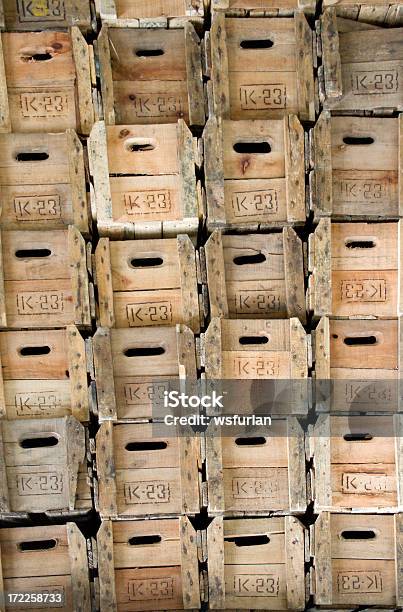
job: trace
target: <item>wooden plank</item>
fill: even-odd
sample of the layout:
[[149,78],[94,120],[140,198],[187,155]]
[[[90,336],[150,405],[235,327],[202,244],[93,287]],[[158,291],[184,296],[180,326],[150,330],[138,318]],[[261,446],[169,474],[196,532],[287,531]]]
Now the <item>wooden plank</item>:
[[222,517],[216,517],[207,528],[208,571],[209,581],[209,605],[211,609],[225,610],[225,585],[224,562],[224,529]]
[[399,216],[403,217],[403,114],[400,114],[398,120],[398,130],[399,134],[398,139],[399,144],[398,145],[398,183],[399,187],[398,192],[399,212]]
[[198,290],[195,262],[195,250],[189,237],[185,235],[180,235],[177,239],[177,243],[181,281],[182,308],[183,314],[183,322],[187,325],[196,333],[200,333],[200,324]]
[[285,274],[285,285],[287,309],[287,313],[288,317],[297,317],[304,325],[306,322],[306,307],[304,286],[301,280],[301,270],[303,270],[303,259],[302,244],[300,239],[292,228],[288,227],[283,229],[284,268]]
[[10,115],[8,93],[6,72],[4,60],[3,45],[3,40],[1,35],[0,38],[0,133],[5,132],[11,132],[11,120]]
[[182,501],[182,513],[194,515],[198,513],[200,509],[199,490],[199,480],[198,465],[200,458],[200,438],[191,430],[188,436],[184,435],[186,430],[182,430],[179,439],[180,469],[180,481]]
[[0,422],[0,484],[0,510],[5,513],[10,512],[11,508],[10,507],[7,475],[6,458],[4,444],[4,439],[3,424]]
[[112,269],[110,257],[110,246],[109,238],[100,238],[95,251],[95,265],[98,291],[99,313],[99,322],[102,327],[114,327],[115,323],[113,294],[112,277]]
[[116,594],[115,585],[114,557],[113,534],[113,524],[111,520],[102,521],[97,534],[98,566],[99,578],[99,586],[100,612],[117,612]]
[[182,583],[183,601],[184,609],[199,609],[201,604],[200,597],[199,574],[197,555],[197,547],[195,533],[194,529],[187,517],[183,516],[179,518],[180,528],[181,552],[181,567]]
[[98,492],[99,496],[98,503],[98,507],[102,518],[118,518],[116,477],[115,466],[113,436],[113,424],[109,421],[102,423],[96,435],[97,465],[98,479]]
[[294,17],[295,23],[296,57],[296,67],[298,96],[299,116],[304,121],[315,121],[315,99],[313,69],[313,34],[305,17],[302,12],[296,12]]
[[117,13],[116,4],[115,0],[98,0],[99,4],[99,10],[100,16],[102,21],[107,20],[117,20]]
[[102,234],[102,226],[107,225],[112,221],[112,201],[109,177],[109,170],[106,131],[105,122],[98,122],[94,124],[88,142],[88,150],[90,169],[93,178],[96,204],[96,213],[98,225]]
[[314,563],[316,580],[315,591],[315,603],[318,605],[332,605],[332,572],[331,561],[332,557],[330,523],[330,513],[324,512],[319,515],[316,521],[314,529],[315,533],[314,543],[315,547],[314,554]]
[[89,401],[88,396],[87,373],[85,345],[84,340],[75,326],[69,326],[66,328],[68,351],[69,373],[69,377],[71,389],[71,413],[79,422],[89,422]]
[[224,177],[222,124],[220,119],[210,115],[203,132],[204,151],[206,192],[208,210],[207,221],[210,230],[226,225],[226,218],[224,192]]
[[7,317],[6,302],[6,298],[4,280],[4,275],[3,242],[2,237],[0,231],[0,325],[2,328],[6,328],[8,324]]
[[89,49],[85,40],[78,27],[71,27],[72,51],[75,65],[76,75],[77,101],[79,117],[80,117],[80,132],[84,135],[89,135],[94,121],[94,112],[92,94]]
[[88,234],[89,230],[89,216],[87,204],[86,181],[85,176],[83,147],[77,135],[74,131],[70,129],[66,131],[66,137],[68,145],[68,154],[69,172],[73,213],[73,223],[81,233]]
[[211,55],[211,79],[213,83],[213,102],[214,114],[218,117],[229,118],[230,108],[229,74],[227,48],[226,25],[225,14],[221,13],[216,13],[213,18],[211,25],[210,35]]
[[[296,418],[290,417],[287,420],[288,459],[289,496],[289,504],[291,512],[305,512],[307,507],[307,500],[306,481],[304,477],[305,473],[305,449],[304,432],[301,425]],[[293,593],[291,590],[291,598]]]
[[117,411],[113,370],[112,353],[110,335],[110,330],[105,328],[99,328],[94,336],[93,341],[94,361],[97,390],[98,410],[100,420],[117,420]]
[[97,40],[97,46],[99,59],[101,68],[100,75],[103,109],[103,114],[104,120],[107,125],[111,125],[115,124],[114,95],[114,89],[109,41],[109,31],[107,26],[103,24],[103,26]]
[[78,612],[90,612],[91,608],[91,602],[89,578],[89,573],[86,542],[85,538],[75,523],[67,523],[67,535],[71,568],[72,597],[74,608]]
[[285,519],[285,538],[286,560],[287,602],[288,609],[297,610],[304,610],[305,606],[305,577],[301,570],[304,566],[304,528],[297,518],[288,515]]
[[312,431],[314,437],[313,441],[314,453],[314,465],[315,505],[318,510],[324,510],[329,509],[332,505],[331,473],[330,456],[330,418],[328,414],[319,415],[315,425]]
[[178,167],[181,195],[182,215],[184,219],[192,220],[197,229],[199,217],[198,202],[196,190],[195,169],[195,161],[193,136],[183,120],[179,119],[177,126],[177,135]]
[[403,514],[396,514],[394,517],[395,539],[395,543],[396,565],[396,606],[403,606]]
[[187,22],[184,27],[185,43],[185,49],[186,71],[188,87],[189,125],[202,126],[205,122],[205,104],[203,80],[202,73],[201,58],[200,41],[191,22]]
[[88,274],[86,264],[86,260],[85,241],[77,229],[73,226],[69,226],[68,231],[68,249],[70,262],[71,276],[72,292],[75,301],[74,305],[75,309],[74,319],[74,323],[79,326],[84,326],[86,327],[91,325],[91,318],[89,302],[89,293]]
[[329,8],[323,14],[321,20],[321,35],[324,72],[326,97],[332,99],[339,99],[343,94],[341,63],[339,45],[339,36],[338,32],[336,10],[333,8]]
[[290,115],[284,122],[285,154],[285,171],[287,195],[287,220],[292,223],[302,223],[306,220],[305,197],[305,159],[304,132],[301,124],[295,115]]
[[228,318],[229,314],[226,285],[224,256],[221,231],[215,229],[205,244],[207,275],[210,304],[210,315],[212,318],[217,317],[223,317]]
[[332,259],[331,250],[331,230],[330,219],[321,219],[316,229],[312,239],[312,250],[313,266],[310,279],[311,283],[309,288],[310,300],[315,316],[320,317],[332,313],[332,285],[330,272]]
[[206,445],[206,469],[208,477],[207,481],[208,491],[208,510],[213,516],[225,512],[225,504],[224,485],[223,478],[224,474],[223,469],[222,446],[221,430],[220,428],[210,424],[206,433],[205,443]]
[[332,159],[331,136],[331,118],[329,112],[323,111],[319,117],[315,126],[311,132],[313,141],[313,156],[314,160],[313,179],[313,198],[315,215],[324,216],[332,215],[333,200],[332,181]]

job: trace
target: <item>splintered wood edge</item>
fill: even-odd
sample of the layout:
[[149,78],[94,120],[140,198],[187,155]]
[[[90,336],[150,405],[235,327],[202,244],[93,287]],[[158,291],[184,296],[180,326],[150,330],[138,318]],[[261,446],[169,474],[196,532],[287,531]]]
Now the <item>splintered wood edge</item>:
[[108,25],[103,25],[97,40],[97,45],[100,67],[100,78],[103,109],[103,116],[107,125],[114,125],[115,121],[114,100],[113,81],[109,42],[108,29]]
[[100,597],[100,612],[117,612],[115,580],[114,554],[113,541],[112,521],[106,520],[102,522],[97,534],[98,565]]
[[182,514],[196,515],[200,510],[200,498],[199,483],[198,466],[200,463],[200,446],[199,437],[192,431],[189,432],[189,436],[185,436],[183,429],[179,437],[180,461],[181,495],[182,499]]
[[104,120],[94,124],[87,145],[89,160],[90,171],[93,178],[95,197],[97,221],[98,225],[112,225],[112,200],[109,175],[109,169],[107,145],[106,126]]
[[91,324],[91,319],[89,299],[89,285],[86,261],[86,253],[85,242],[78,229],[73,226],[68,226],[68,244],[72,286],[72,292],[75,301],[74,306],[75,312],[74,319],[74,323],[79,326],[89,327]]
[[214,230],[204,246],[206,260],[207,282],[210,304],[210,312],[212,318],[216,317],[229,318],[229,311],[227,295],[224,256],[222,240],[222,235],[220,230]]
[[225,510],[225,498],[224,493],[223,470],[222,447],[221,429],[210,424],[205,436],[206,460],[206,467],[208,494],[208,511],[213,514],[222,514]]
[[296,12],[294,17],[295,21],[296,43],[296,71],[298,76],[297,81],[297,91],[299,111],[299,115],[303,121],[315,121],[315,100],[313,63],[313,33],[303,13],[301,12]]
[[201,604],[200,597],[200,589],[196,532],[187,517],[183,516],[179,518],[180,528],[181,559],[182,592],[184,609],[199,609]]
[[179,368],[179,376],[182,378],[186,378],[192,380],[197,380],[197,374],[195,340],[193,332],[185,325],[181,324],[177,324],[176,328],[177,348],[177,352]]
[[304,324],[306,324],[307,318],[304,279],[304,270],[302,242],[292,227],[285,227],[282,231],[284,259],[285,285],[287,312],[288,318],[297,317]]
[[112,351],[110,337],[110,330],[105,328],[98,328],[93,338],[93,348],[95,375],[97,394],[99,417],[100,421],[107,420],[117,420],[117,411],[113,370]]
[[337,16],[335,8],[332,7],[325,10],[321,18],[321,36],[326,98],[334,99],[341,98],[343,94],[342,85],[342,81],[341,62],[339,46],[339,36],[337,24]]
[[307,495],[305,471],[306,471],[305,460],[305,441],[304,432],[297,418],[293,417],[287,417],[287,424],[288,463],[289,485],[290,512],[305,512],[307,505]]
[[70,383],[71,401],[71,406],[72,414],[78,421],[83,422],[89,421],[89,401],[87,383],[87,371],[85,342],[78,330],[75,326],[71,325],[66,328],[68,347],[69,379]]
[[2,233],[0,229],[0,328],[6,328],[7,326],[6,301],[5,297],[4,276],[3,256],[2,241]]
[[115,322],[114,313],[114,306],[111,263],[110,258],[110,242],[109,238],[100,238],[95,251],[95,266],[98,291],[99,313],[99,321],[101,327],[114,327]]
[[305,553],[305,531],[303,526],[296,517],[288,516],[284,519],[285,523],[286,573],[286,579],[287,607],[291,610],[305,610],[305,573],[304,569]]
[[222,347],[221,324],[220,319],[216,317],[213,317],[205,333],[204,340],[205,345],[204,348],[206,357],[205,362],[206,377],[212,379],[218,380],[222,378]]
[[88,214],[85,172],[83,147],[74,130],[68,129],[66,133],[69,163],[69,173],[71,192],[73,215],[73,222],[77,229],[84,234],[89,234],[89,223]]
[[80,30],[76,25],[71,28],[72,50],[75,64],[78,106],[80,121],[80,132],[84,135],[89,135],[94,121],[94,111],[92,95],[91,73],[90,68],[90,56],[88,46]]
[[285,162],[287,221],[290,223],[304,223],[306,219],[305,178],[305,140],[303,127],[295,115],[290,115],[284,119],[285,157]]
[[331,552],[331,540],[330,517],[329,512],[322,512],[318,517],[314,526],[314,564],[316,580],[315,583],[315,603],[318,605],[332,605],[332,583]]
[[79,612],[91,612],[91,601],[89,577],[89,572],[86,541],[85,538],[75,523],[70,522],[66,524],[67,532],[68,546],[70,561],[71,580],[72,592],[72,599],[73,609]]
[[98,505],[101,518],[118,518],[117,503],[117,493],[116,478],[114,456],[113,433],[113,425],[111,421],[106,421],[101,424],[96,436],[96,461],[98,477],[99,496]]
[[11,123],[9,105],[7,84],[2,41],[2,37],[0,34],[0,133],[7,132],[11,132]]
[[331,141],[331,114],[327,111],[322,111],[315,126],[312,131],[313,141],[313,175],[314,179],[313,194],[313,210],[315,217],[328,216],[332,214],[333,203],[332,166]]
[[314,426],[311,430],[311,435],[313,436],[312,447],[314,449],[313,458],[314,474],[315,500],[315,510],[320,512],[332,507],[331,469],[331,463],[330,456],[331,452],[330,429],[330,414],[320,414]]
[[209,605],[211,609],[225,610],[225,571],[224,548],[224,532],[223,517],[216,517],[207,528],[208,573]]
[[80,466],[86,461],[86,448],[85,429],[74,417],[70,416],[62,419],[64,425],[67,455],[66,458],[67,470],[69,477],[69,511],[75,510],[78,479],[78,475],[80,470]]
[[192,23],[186,22],[184,27],[185,45],[185,54],[188,92],[189,118],[189,124],[193,126],[203,126],[205,122],[205,111],[204,88],[202,73],[200,41]]
[[225,13],[215,13],[212,20],[210,32],[211,58],[211,78],[213,89],[213,97],[214,115],[229,119],[230,107],[229,80],[227,47],[225,18]]
[[209,229],[213,229],[218,225],[224,227],[226,224],[226,217],[224,191],[223,143],[222,124],[221,120],[211,116],[207,121],[203,133],[206,194],[208,215],[207,216],[207,222]]
[[4,447],[3,436],[3,425],[0,420],[0,512],[10,512],[9,495],[8,490],[7,471],[6,467]]
[[181,206],[183,219],[199,217],[199,209],[196,188],[196,176],[195,171],[196,165],[195,152],[193,144],[193,137],[189,129],[183,119],[179,119],[177,126],[177,142],[179,161],[179,175],[181,195]]
[[190,327],[194,333],[200,333],[200,319],[198,289],[196,267],[196,260],[195,249],[190,239],[187,235],[179,235],[177,238],[177,245],[179,261],[179,268],[181,283],[182,309],[184,323]]

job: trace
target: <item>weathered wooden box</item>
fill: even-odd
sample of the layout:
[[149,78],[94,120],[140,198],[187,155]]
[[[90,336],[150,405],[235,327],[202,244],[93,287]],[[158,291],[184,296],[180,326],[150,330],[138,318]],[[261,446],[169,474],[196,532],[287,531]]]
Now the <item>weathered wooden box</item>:
[[68,230],[40,231],[1,231],[1,256],[0,327],[15,329],[62,327],[72,323],[81,328],[88,328],[91,324],[91,318],[89,302],[89,288],[85,244],[84,239],[75,227],[69,226]]
[[312,589],[315,605],[340,609],[351,609],[360,606],[373,606],[390,609],[402,606],[403,598],[401,578],[402,566],[401,550],[403,529],[402,514],[388,515],[365,515],[361,514],[351,515],[324,512],[319,515],[311,532],[311,554],[314,558],[314,568],[312,572]]
[[341,17],[380,25],[385,24],[393,26],[403,26],[403,8],[401,4],[389,0],[361,0],[358,2],[355,0],[323,0],[322,8],[335,7],[337,14]]
[[203,216],[203,207],[200,187],[196,180],[196,167],[200,165],[197,142],[181,119],[177,124],[138,126],[105,126],[104,122],[97,123],[92,130],[88,146],[94,191],[93,195],[95,214],[100,235],[116,239],[162,237],[173,237],[180,233],[186,233],[192,236],[197,235],[200,220]]
[[337,220],[373,220],[398,219],[403,213],[403,192],[401,188],[403,168],[403,149],[400,144],[403,138],[403,116],[392,118],[360,117],[331,117],[329,111],[324,111],[311,132],[311,172],[310,176],[311,194],[311,207],[317,219],[327,215]]
[[70,416],[65,418],[6,421],[0,422],[1,440],[1,494],[0,517],[24,518],[27,514],[38,513],[49,513],[53,515],[70,516],[79,513],[84,513],[92,509],[91,488],[87,466],[86,432],[83,425]]
[[316,7],[316,0],[211,0],[210,2],[212,11],[225,11],[225,14],[231,16],[245,16],[247,15],[261,17],[261,16],[276,17],[292,16],[297,11],[303,11],[308,14],[314,15]]
[[64,28],[72,26],[77,26],[85,32],[91,30],[91,13],[89,0],[1,0],[0,5],[6,30],[29,31]]
[[107,420],[118,421],[124,420],[141,421],[163,417],[160,403],[169,387],[169,380],[189,379],[196,380],[197,374],[194,336],[190,329],[182,325],[170,327],[164,326],[142,328],[116,329],[99,328],[93,339],[94,358],[99,417],[100,422]]
[[99,576],[100,612],[109,612],[113,610],[150,611],[154,612],[168,610],[200,609],[202,586],[200,578],[198,559],[198,535],[187,517],[141,521],[103,521],[97,535]]
[[320,415],[315,425],[311,425],[309,437],[310,456],[313,460],[312,475],[312,497],[315,512],[327,511],[344,512],[394,512],[401,511],[403,507],[401,496],[403,425],[403,419],[401,415],[378,416],[365,414],[352,416],[345,412],[345,416],[331,416],[327,414]]
[[73,27],[67,32],[53,31],[14,33],[2,33],[1,38],[0,81],[2,89],[0,104],[1,115],[0,130],[18,132],[59,132],[71,128],[84,135],[89,134],[94,120],[94,108],[92,94],[92,76],[94,72],[90,47],[77,27]]
[[303,254],[301,241],[292,228],[283,228],[282,233],[237,235],[223,235],[219,230],[215,230],[204,246],[210,305],[211,317],[258,319],[256,318],[285,318],[298,317],[304,324],[306,320],[306,310],[304,284]]
[[336,318],[365,317],[390,319],[399,316],[401,312],[400,281],[401,272],[400,255],[400,222],[378,223],[330,223],[330,218],[324,218],[319,223],[314,233],[309,236],[309,248],[308,309],[317,317],[328,315]]
[[81,422],[88,422],[90,405],[87,375],[89,364],[87,364],[85,342],[75,326],[69,326],[64,330],[0,332],[0,359],[1,363],[0,386],[0,415],[8,420],[21,419],[56,418],[71,415]]
[[206,455],[206,472],[208,492],[208,511],[210,515],[242,516],[275,513],[304,513],[307,507],[304,432],[296,417],[274,418],[268,430],[259,430],[253,435],[247,432],[247,428],[237,436],[221,436],[220,428],[209,428],[205,435]]
[[169,29],[132,27],[126,22],[125,27],[103,26],[97,42],[105,123],[110,124],[160,124],[175,123],[181,118],[190,126],[203,126],[205,121],[205,104],[201,62],[200,41],[192,23],[186,21],[182,27]]
[[393,413],[402,411],[402,394],[400,387],[402,360],[402,331],[401,318],[388,320],[368,319],[331,320],[324,316],[312,334],[312,345],[314,357],[315,403],[317,412],[338,412],[342,414],[363,413]]
[[[0,547],[2,571],[0,580],[5,600],[4,610],[29,610],[38,609],[59,610],[63,612],[78,610],[85,612],[91,612],[91,601],[86,539],[75,523],[70,522],[64,525],[10,528],[0,530]],[[24,604],[24,594],[29,594],[33,597]]]
[[97,246],[95,255],[99,305],[99,322],[102,327],[138,327],[185,324],[198,334],[200,326],[204,319],[204,305],[197,270],[195,249],[188,235],[180,235],[176,239],[150,240],[111,241],[107,238],[101,238]]
[[177,27],[183,21],[188,19],[196,26],[201,28],[203,24],[204,10],[208,0],[158,0],[151,2],[147,2],[147,0],[96,0],[100,17],[103,23],[115,23],[120,21],[126,24],[128,19],[131,26],[133,24],[142,27]]
[[383,28],[357,22],[352,20],[338,19],[335,7],[325,10],[317,26],[321,37],[322,61],[318,74],[320,99],[324,109],[339,114],[365,113],[388,114],[403,110],[403,28]]
[[281,518],[223,519],[217,516],[207,528],[207,536],[209,603],[210,609],[235,610],[304,610],[306,599],[306,585],[304,564],[306,557],[306,544],[308,539],[303,526],[297,518],[290,516]]
[[204,146],[206,192],[208,213],[207,226],[210,231],[215,229],[256,231],[287,225],[301,225],[306,221],[304,132],[299,120],[294,115],[280,120],[254,120],[232,121],[210,117],[206,125],[203,136]]
[[224,12],[217,11],[213,15],[211,30],[205,37],[206,58],[205,63],[205,72],[211,80],[208,89],[210,113],[228,119],[278,119],[290,114],[298,115],[301,120],[315,121],[316,97],[313,71],[314,61],[314,35],[303,13],[298,11],[293,18],[266,18],[258,17],[238,18],[226,17]]
[[22,230],[51,230],[73,225],[85,235],[89,235],[90,227],[89,212],[87,200],[83,147],[75,132],[69,128],[65,133],[55,134],[0,134],[0,191],[2,203],[0,222],[2,229]]
[[201,454],[200,449],[200,439],[193,431],[186,435],[175,435],[175,426],[170,433],[167,427],[160,431],[158,425],[151,423],[128,423],[114,424],[110,421],[102,423],[96,437],[98,492],[98,509],[102,518],[116,519],[187,515],[196,515],[200,509]]

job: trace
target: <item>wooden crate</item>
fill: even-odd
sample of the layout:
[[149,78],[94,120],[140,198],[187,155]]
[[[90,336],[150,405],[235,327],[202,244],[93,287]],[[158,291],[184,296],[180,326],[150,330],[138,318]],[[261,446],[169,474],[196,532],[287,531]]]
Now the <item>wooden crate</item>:
[[63,133],[57,134],[0,134],[0,189],[2,204],[0,221],[2,229],[21,230],[44,230],[59,229],[73,224],[85,235],[89,235],[89,214],[87,199],[83,147],[74,130],[70,129]]
[[103,26],[97,42],[105,123],[109,124],[157,124],[176,123],[181,117],[189,126],[203,126],[205,122],[205,105],[201,63],[200,41],[191,22],[187,22],[181,27],[171,29],[130,27],[126,22],[126,27]]
[[383,318],[395,318],[401,314],[400,282],[400,222],[378,223],[330,223],[330,219],[325,218],[320,221],[314,234],[309,236],[309,266],[310,276],[308,280],[308,310],[314,313],[315,317],[327,315],[337,318],[362,317]]
[[380,25],[385,24],[393,26],[403,26],[403,8],[401,4],[389,0],[366,0],[357,2],[356,0],[323,0],[323,8],[335,7],[337,15],[341,17]]
[[165,516],[194,515],[200,511],[200,489],[199,485],[201,461],[200,440],[193,431],[188,436],[175,434],[175,429],[170,433],[167,428],[160,432],[154,423],[126,423],[114,424],[110,421],[102,423],[96,437],[98,490],[98,509],[102,518],[121,519]]
[[187,517],[169,519],[140,521],[123,521],[119,522],[103,521],[97,535],[100,597],[100,612],[107,612],[119,610],[143,611],[148,610],[153,612],[167,610],[200,609],[202,585],[200,579],[198,560],[198,535]]
[[304,610],[306,600],[305,575],[304,562],[306,557],[305,548],[305,529],[298,519],[291,516],[281,518],[277,517],[253,519],[223,519],[217,516],[207,528],[207,535],[209,604],[210,609],[235,610]]
[[338,19],[335,7],[325,10],[317,26],[321,36],[322,62],[318,73],[320,98],[324,109],[340,114],[369,113],[389,114],[403,109],[402,61],[403,57],[403,28],[381,28],[350,20]]
[[169,380],[187,379],[195,380],[197,376],[194,336],[190,329],[182,325],[171,327],[164,326],[143,328],[117,329],[98,328],[93,340],[93,345],[99,421],[147,421],[155,417],[156,400],[162,400],[164,393],[169,388]]
[[115,23],[119,21],[124,22],[130,19],[130,25],[137,25],[141,27],[153,27],[157,26],[161,27],[178,27],[183,19],[188,19],[197,27],[202,27],[203,23],[204,10],[207,0],[159,0],[151,2],[147,2],[147,0],[95,0],[102,23]]
[[206,431],[206,469],[208,493],[208,511],[210,515],[242,516],[275,513],[304,513],[307,507],[304,432],[296,417],[272,419],[269,435],[258,432],[253,435],[246,433],[231,437],[222,437],[219,428]]
[[237,18],[225,17],[225,12],[216,12],[213,16],[211,30],[206,36],[205,44],[206,52],[206,74],[212,79],[208,88],[210,113],[228,119],[278,119],[290,114],[297,114],[301,120],[315,121],[316,96],[313,72],[314,60],[314,35],[302,12],[297,12],[293,18],[263,18],[259,17]]
[[[6,595],[13,593],[30,593],[38,597],[49,596],[48,602],[41,605],[33,603],[29,604],[5,603],[4,611],[42,608],[70,612],[74,610],[85,612],[91,612],[91,602],[86,539],[75,523],[70,522],[62,525],[0,529],[0,546],[2,571],[0,577],[1,591]],[[51,597],[54,597],[55,604],[51,605]]]
[[180,233],[187,233],[193,236],[197,235],[200,220],[203,216],[201,190],[196,180],[196,168],[199,164],[197,142],[181,119],[177,124],[146,126],[106,126],[102,121],[94,125],[88,146],[94,190],[94,206],[100,235],[116,239],[162,237],[173,237]]
[[29,31],[64,28],[73,26],[77,26],[85,32],[91,30],[91,21],[90,0],[1,0],[0,5],[1,13],[4,19],[4,25],[7,30]]
[[211,11],[224,11],[227,16],[263,16],[274,17],[291,16],[297,11],[303,11],[308,14],[314,15],[316,7],[316,0],[211,0]]
[[91,323],[89,300],[89,290],[85,243],[83,238],[75,227],[69,226],[68,230],[40,231],[1,231],[2,248],[0,302],[0,327],[12,329],[62,327],[73,323],[81,328],[89,328]]
[[302,126],[296,116],[290,116],[284,119],[271,121],[261,120],[229,121],[210,117],[206,125],[203,136],[204,146],[206,192],[208,213],[207,224],[209,231],[216,229],[254,231],[290,225],[301,225],[306,221],[304,143],[304,134]]
[[314,569],[312,573],[312,587],[315,603],[322,606],[352,609],[358,606],[367,605],[391,609],[403,605],[403,587],[401,577],[402,570],[401,547],[403,529],[402,514],[391,515],[333,514],[324,511],[319,516],[312,530],[311,538],[312,554],[314,558]]
[[306,314],[302,243],[292,228],[283,228],[282,233],[241,235],[222,235],[219,230],[215,230],[204,246],[210,304],[211,317],[258,319],[256,318],[285,318],[298,317],[305,324]]
[[401,187],[403,179],[403,148],[399,143],[403,142],[403,115],[397,118],[355,117],[331,117],[329,112],[324,110],[310,135],[311,153],[311,204],[316,220],[327,215],[337,220],[381,220],[399,218],[403,213],[403,191]]
[[356,319],[344,320],[333,320],[323,317],[313,332],[314,374],[316,381],[316,411],[338,411],[345,414],[368,412],[384,414],[402,411],[401,391],[399,390],[402,364],[403,331],[400,318],[391,320]]
[[200,325],[203,321],[204,306],[201,294],[199,303],[198,279],[195,249],[188,235],[180,235],[176,239],[154,240],[140,240],[112,242],[107,238],[100,238],[95,254],[99,304],[99,321],[101,326],[120,328],[186,324],[197,334],[200,330]]
[[77,27],[73,27],[67,32],[44,32],[5,33],[1,35],[0,83],[2,90],[0,102],[0,130],[18,132],[59,132],[71,128],[84,135],[89,134],[94,120],[94,112],[91,76],[94,72],[90,47]]
[[67,516],[88,511],[92,508],[91,493],[87,467],[86,446],[86,433],[83,425],[70,416],[62,418],[8,421],[0,422],[1,439],[0,468],[2,473],[0,507],[0,518],[8,517],[21,518],[30,513],[49,513]]
[[87,378],[88,365],[86,358],[85,342],[75,326],[69,326],[65,330],[29,331],[0,332],[0,356],[2,369],[0,375],[0,415],[8,420],[26,419],[53,418],[71,415],[81,422],[89,422],[89,394]]
[[402,415],[350,415],[346,412],[344,416],[319,415],[317,422],[311,428],[309,437],[310,455],[313,460],[312,474],[313,478],[312,497],[315,512],[327,511],[344,512],[397,512],[402,510],[403,502],[401,498],[402,482],[402,467],[403,419]]

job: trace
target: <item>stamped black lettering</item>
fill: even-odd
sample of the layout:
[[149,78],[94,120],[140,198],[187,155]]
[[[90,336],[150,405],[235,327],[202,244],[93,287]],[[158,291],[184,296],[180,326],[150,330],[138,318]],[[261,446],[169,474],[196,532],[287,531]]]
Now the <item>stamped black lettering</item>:
[[239,91],[241,110],[256,110],[279,109],[285,109],[287,106],[287,94],[285,84],[279,83],[274,84],[263,84],[241,85]]

